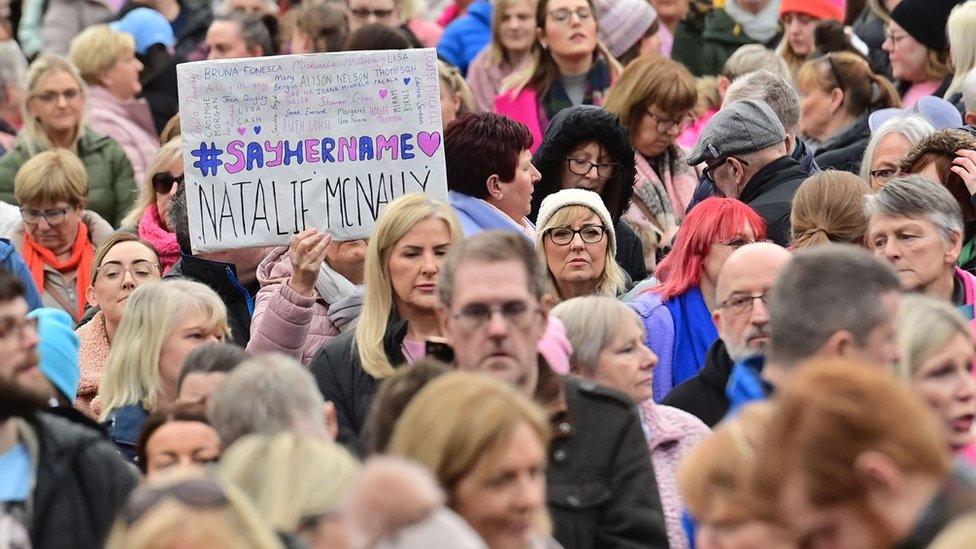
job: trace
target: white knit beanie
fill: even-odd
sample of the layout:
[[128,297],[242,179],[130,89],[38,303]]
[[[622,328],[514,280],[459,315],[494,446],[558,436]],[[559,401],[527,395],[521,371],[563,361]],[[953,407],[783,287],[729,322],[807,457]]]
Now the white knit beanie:
[[587,207],[595,213],[601,220],[608,233],[609,256],[614,257],[616,252],[616,238],[614,226],[609,212],[604,204],[600,195],[592,191],[581,189],[563,189],[544,198],[542,202],[537,216],[538,242],[541,247],[543,235],[542,229],[555,212],[567,206],[576,205]]

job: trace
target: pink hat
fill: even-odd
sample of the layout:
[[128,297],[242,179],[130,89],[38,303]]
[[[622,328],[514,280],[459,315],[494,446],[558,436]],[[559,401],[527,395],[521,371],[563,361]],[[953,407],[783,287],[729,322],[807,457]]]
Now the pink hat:
[[645,36],[651,26],[657,18],[657,13],[648,0],[594,0],[599,30],[600,39],[614,56],[620,56],[626,52]]
[[845,18],[846,5],[845,0],[781,0],[779,12],[780,16],[786,13],[796,13],[809,15],[821,20],[835,20],[843,22]]

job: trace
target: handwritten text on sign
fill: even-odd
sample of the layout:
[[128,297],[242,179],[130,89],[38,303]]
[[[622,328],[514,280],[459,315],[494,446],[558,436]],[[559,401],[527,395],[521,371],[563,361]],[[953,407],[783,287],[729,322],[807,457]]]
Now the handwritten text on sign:
[[187,63],[178,66],[179,87],[189,225],[194,252],[288,243],[292,235],[311,227],[328,230],[339,240],[367,237],[384,206],[405,193],[420,192],[445,200],[447,192],[442,139],[438,76],[434,49],[419,50],[317,54]]

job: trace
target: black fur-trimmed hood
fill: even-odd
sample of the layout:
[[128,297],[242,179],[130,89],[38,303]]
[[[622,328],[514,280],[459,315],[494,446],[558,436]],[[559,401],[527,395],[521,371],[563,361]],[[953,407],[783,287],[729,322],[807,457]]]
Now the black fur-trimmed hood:
[[533,163],[543,176],[533,192],[531,218],[535,219],[542,201],[547,196],[561,189],[560,177],[566,154],[582,142],[597,141],[604,147],[613,160],[621,165],[616,174],[607,182],[601,196],[615,223],[625,211],[632,194],[636,171],[634,149],[630,143],[628,129],[620,123],[616,116],[597,106],[583,105],[562,109],[550,122],[540,145],[533,158]]

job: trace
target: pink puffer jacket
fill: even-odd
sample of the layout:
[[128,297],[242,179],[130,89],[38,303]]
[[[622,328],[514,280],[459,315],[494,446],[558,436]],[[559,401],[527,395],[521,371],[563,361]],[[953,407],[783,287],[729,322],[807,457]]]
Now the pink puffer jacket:
[[332,340],[340,332],[333,325],[327,315],[329,305],[319,296],[312,298],[298,294],[287,284],[292,272],[287,246],[281,246],[274,249],[259,265],[256,274],[261,287],[255,299],[255,307],[251,322],[251,337],[246,349],[250,352],[278,352],[294,357],[306,365],[322,345]]

